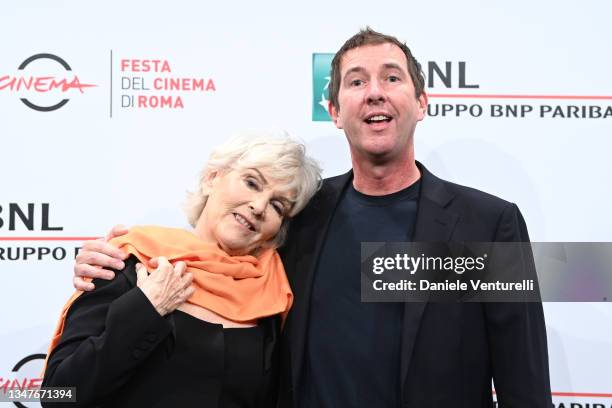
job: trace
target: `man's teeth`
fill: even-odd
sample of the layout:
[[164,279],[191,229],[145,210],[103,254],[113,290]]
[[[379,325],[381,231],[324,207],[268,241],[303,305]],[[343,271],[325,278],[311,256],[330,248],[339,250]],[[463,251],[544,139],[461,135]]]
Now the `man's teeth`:
[[235,214],[235,219],[241,224],[247,228],[251,230],[255,230],[254,229],[252,226],[245,218],[238,214]]
[[383,115],[376,115],[366,120],[369,122],[376,122],[387,121],[391,119],[387,116]]

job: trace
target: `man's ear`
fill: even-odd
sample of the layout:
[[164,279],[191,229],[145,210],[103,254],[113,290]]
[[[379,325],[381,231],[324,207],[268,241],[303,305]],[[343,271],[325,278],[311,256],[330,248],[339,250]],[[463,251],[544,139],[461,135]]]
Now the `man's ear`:
[[343,125],[341,116],[340,115],[339,109],[336,109],[330,101],[328,104],[328,111],[334,123],[338,129],[343,129]]
[[418,108],[419,112],[419,115],[417,119],[418,121],[423,120],[427,113],[428,99],[428,97],[425,91],[423,90],[418,98],[417,97],[419,106]]

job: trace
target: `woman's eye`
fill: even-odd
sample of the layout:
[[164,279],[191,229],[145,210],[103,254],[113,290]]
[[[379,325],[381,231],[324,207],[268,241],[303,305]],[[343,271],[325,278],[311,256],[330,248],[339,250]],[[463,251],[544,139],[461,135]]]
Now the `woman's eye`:
[[283,216],[284,210],[284,208],[282,204],[278,202],[273,202],[272,205],[273,209],[277,212],[278,215]]
[[254,179],[250,178],[245,178],[244,181],[247,186],[248,187],[255,190],[258,190],[259,186],[259,184]]

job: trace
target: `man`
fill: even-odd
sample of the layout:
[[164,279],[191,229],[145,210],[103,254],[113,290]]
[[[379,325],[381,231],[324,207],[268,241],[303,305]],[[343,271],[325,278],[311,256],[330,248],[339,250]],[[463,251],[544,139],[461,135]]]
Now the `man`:
[[[481,242],[529,240],[525,223],[517,206],[485,193],[439,180],[414,158],[414,130],[426,114],[427,100],[420,66],[407,47],[396,39],[367,28],[349,39],[337,53],[332,63],[329,112],[336,126],[345,132],[350,148],[353,169],[346,174],[325,180],[322,188],[305,210],[293,220],[287,242],[281,253],[295,296],[295,304],[287,320],[281,345],[281,371],[279,405],[283,407],[492,407],[492,378],[500,407],[551,407],[546,336],[542,306],[538,303],[361,303],[360,298],[360,242],[365,241],[464,241]],[[99,241],[83,250],[75,270],[77,276],[99,276],[107,273],[83,263],[112,266],[113,249]],[[76,285],[84,289],[84,283],[77,278]]]

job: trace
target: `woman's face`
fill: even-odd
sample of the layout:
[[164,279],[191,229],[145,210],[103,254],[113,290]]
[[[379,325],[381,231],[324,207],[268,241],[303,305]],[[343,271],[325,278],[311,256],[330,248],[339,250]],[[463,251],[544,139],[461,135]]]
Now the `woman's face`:
[[274,180],[265,168],[261,169],[230,170],[210,175],[207,181],[209,195],[204,209],[196,225],[196,232],[203,240],[216,243],[230,255],[242,255],[251,253],[276,236],[286,215],[291,211],[291,192],[282,190],[284,183]]

